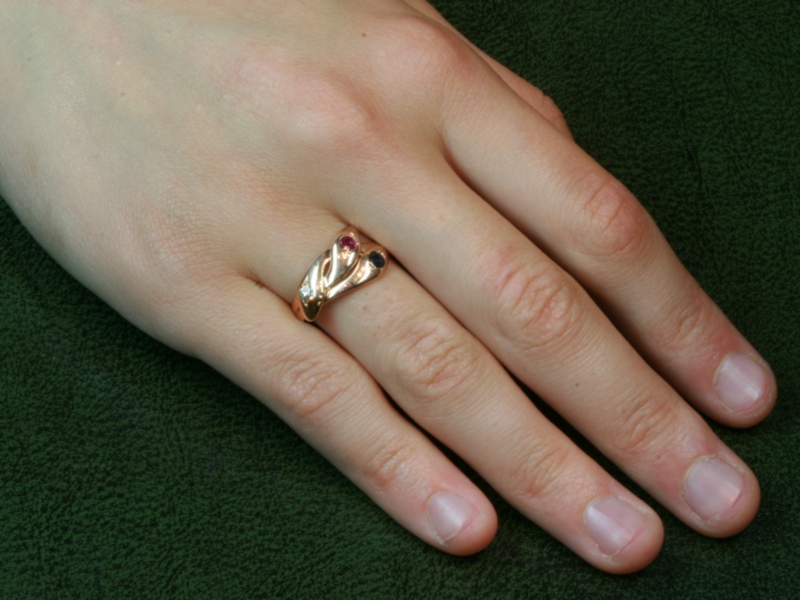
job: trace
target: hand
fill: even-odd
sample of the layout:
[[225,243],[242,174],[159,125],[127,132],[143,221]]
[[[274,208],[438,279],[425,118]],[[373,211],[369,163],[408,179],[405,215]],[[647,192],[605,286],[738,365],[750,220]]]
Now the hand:
[[[725,537],[744,528],[756,512],[760,492],[754,475],[680,396],[720,423],[743,428],[760,421],[773,406],[777,388],[769,369],[682,267],[646,212],[627,190],[574,144],[557,109],[543,94],[470,46],[426,3],[389,0],[201,3],[107,1],[44,3],[5,1],[0,14],[0,191],[33,234],[61,264],[137,326],[180,351],[202,358],[264,402],[334,463],[395,519],[426,542],[456,555],[477,552],[491,540],[497,523],[493,509],[481,492],[384,399],[381,386],[417,424],[465,459],[512,504],[598,568],[618,573],[641,569],[657,554],[664,533],[655,512],[601,469],[537,411],[503,367],[540,395],[665,507],[702,534]],[[296,321],[289,306],[305,270],[347,223],[387,247],[394,260],[383,279],[325,307],[316,327]]]

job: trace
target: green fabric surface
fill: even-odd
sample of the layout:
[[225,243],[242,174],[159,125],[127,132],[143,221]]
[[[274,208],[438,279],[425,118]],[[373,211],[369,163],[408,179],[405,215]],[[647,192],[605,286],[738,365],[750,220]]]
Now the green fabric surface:
[[[797,597],[800,572],[800,414],[799,401],[800,271],[800,2],[771,0],[662,2],[651,0],[606,1],[437,0],[436,5],[471,41],[552,95],[564,112],[578,143],[625,183],[648,208],[687,267],[774,368],[781,392],[775,412],[753,430],[714,429],[754,470],[762,485],[762,506],[752,526],[729,540],[711,540],[691,531],[636,487],[632,488],[658,510],[667,531],[663,550],[653,564],[638,574],[618,578],[593,569],[520,515],[468,470],[496,506],[500,523],[496,540],[476,557],[455,558],[429,547],[401,528],[261,404],[203,364],[173,352],[135,329],[65,273],[38,247],[4,203],[0,203],[0,598],[280,598],[464,598]],[[603,465],[628,484],[618,470],[598,456]]]

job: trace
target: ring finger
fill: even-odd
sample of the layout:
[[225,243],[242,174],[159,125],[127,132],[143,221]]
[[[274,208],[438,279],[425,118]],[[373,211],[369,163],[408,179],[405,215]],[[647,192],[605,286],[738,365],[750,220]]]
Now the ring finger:
[[[659,519],[651,509],[612,478],[539,413],[494,357],[417,283],[396,265],[390,265],[381,282],[347,296],[325,308],[317,322],[368,370],[414,421],[469,462],[488,482],[521,511],[593,565],[612,572],[629,572],[647,565],[658,552],[664,534]],[[367,475],[371,488],[381,490],[381,496],[395,495],[395,505],[414,511],[418,503],[399,500],[409,495],[409,472],[421,479],[435,479],[429,471],[418,466],[435,462],[428,455],[432,450],[413,444],[390,451],[381,468]],[[454,539],[472,545],[460,531],[470,523],[469,512],[461,512],[465,500],[447,494],[428,500],[428,519],[435,529],[443,523],[434,516],[443,512],[449,516],[444,523],[446,531],[436,531],[440,539]],[[253,264],[264,265],[254,275],[288,300],[301,263],[294,258],[281,266],[254,260]],[[359,414],[372,411],[356,401],[334,412],[352,428],[365,421]],[[305,245],[295,238],[296,251],[286,255],[302,256]],[[331,223],[329,234],[340,228],[340,223]],[[409,519],[393,515],[407,524]],[[381,425],[371,424],[373,431]]]
[[[558,410],[596,446],[684,522],[707,535],[724,536],[740,531],[752,518],[760,501],[757,480],[744,463],[716,437],[705,422],[635,351],[581,287],[574,280],[461,181],[444,160],[429,159],[416,167],[418,188],[411,185],[387,200],[385,220],[379,227],[383,241],[411,273],[447,307],[506,367]],[[427,212],[434,215],[450,214],[450,221],[425,216]]]
[[200,294],[193,294],[194,310],[181,313],[194,315],[192,322],[182,322],[183,329],[193,332],[190,346],[195,354],[263,402],[364,491],[379,506],[410,531],[432,545],[454,554],[470,554],[478,551],[490,542],[496,530],[496,514],[486,497],[424,435],[397,412],[362,366],[317,328],[297,321],[284,301],[240,273],[234,273],[217,279]]

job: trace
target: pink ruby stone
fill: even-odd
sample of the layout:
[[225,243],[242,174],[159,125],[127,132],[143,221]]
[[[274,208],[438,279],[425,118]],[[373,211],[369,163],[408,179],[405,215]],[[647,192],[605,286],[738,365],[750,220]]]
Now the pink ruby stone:
[[358,247],[357,241],[351,236],[345,235],[339,239],[338,243],[341,248],[352,252],[356,251]]

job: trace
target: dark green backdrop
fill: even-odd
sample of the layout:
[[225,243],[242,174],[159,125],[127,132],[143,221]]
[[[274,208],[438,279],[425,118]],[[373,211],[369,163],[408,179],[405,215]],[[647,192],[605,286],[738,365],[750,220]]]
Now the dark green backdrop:
[[33,241],[4,204],[0,202],[0,597],[320,597],[490,598],[495,597],[790,597],[800,574],[799,391],[800,269],[800,5],[797,1],[525,0],[438,0],[438,8],[475,43],[552,95],[565,113],[578,142],[640,197],[691,271],[774,368],[781,390],[776,410],[764,423],[747,432],[714,427],[721,437],[753,467],[763,486],[763,503],[754,523],[736,538],[720,541],[700,537],[661,509],[667,537],[660,558],[638,575],[617,578],[594,570],[519,515],[489,490],[501,520],[497,539],[477,557],[453,558],[425,545],[399,527],[260,404],[202,364],[172,352],[133,328],[69,277]]

